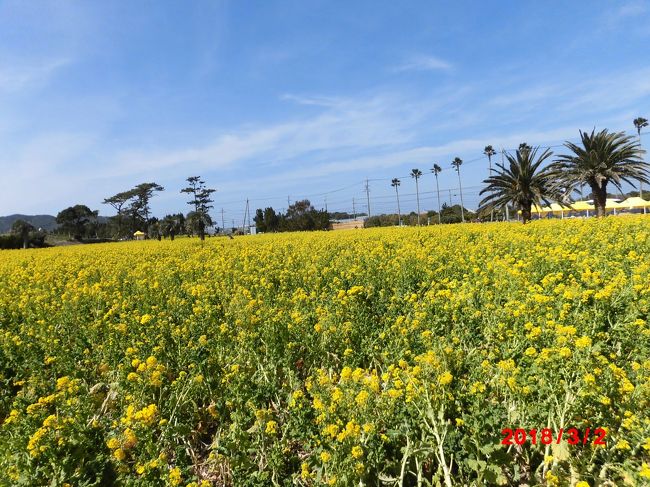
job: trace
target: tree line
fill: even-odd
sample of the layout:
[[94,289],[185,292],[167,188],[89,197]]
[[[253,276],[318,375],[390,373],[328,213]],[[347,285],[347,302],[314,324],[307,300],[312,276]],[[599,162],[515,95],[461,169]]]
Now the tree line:
[[325,210],[318,210],[313,207],[309,200],[305,199],[294,203],[290,205],[285,213],[277,212],[271,206],[264,209],[257,209],[254,219],[257,231],[264,233],[268,233],[292,231],[303,231],[326,230],[331,229],[331,221],[330,214]]
[[[539,146],[533,147],[524,142],[520,144],[514,154],[503,152],[505,161],[492,167],[492,157],[498,153],[490,144],[486,146],[483,153],[488,159],[490,177],[484,180],[485,188],[479,193],[486,196],[481,200],[477,213],[479,219],[494,218],[495,212],[501,212],[510,208],[521,211],[524,224],[531,219],[533,205],[542,206],[555,202],[569,207],[585,185],[590,189],[597,217],[605,216],[608,194],[608,186],[612,186],[622,193],[622,184],[626,183],[634,187],[638,184],[640,197],[643,197],[643,184],[650,184],[650,166],[643,159],[644,151],[641,146],[641,130],[649,125],[647,119],[638,116],[633,122],[637,132],[637,137],[620,132],[609,132],[606,128],[600,131],[580,132],[580,143],[564,142],[566,153],[558,155],[553,161],[553,153],[549,148],[541,151]],[[462,159],[456,156],[451,163],[458,176],[460,196],[460,221],[465,222],[467,211],[464,207],[461,174]],[[436,179],[438,207],[437,218],[439,223],[443,223],[443,207],[440,203],[440,192],[437,175],[443,170],[436,162],[430,170]],[[415,180],[417,208],[416,225],[420,225],[419,179],[423,176],[423,172],[415,167],[409,175]],[[392,178],[391,185],[395,190],[397,211],[396,224],[403,223],[399,196],[400,178]],[[376,223],[386,222],[380,218]]]
[[206,229],[214,224],[209,212],[213,208],[211,195],[217,190],[208,187],[199,175],[186,178],[188,185],[179,191],[189,196],[188,204],[192,209],[187,214],[179,213],[167,215],[160,219],[151,215],[151,200],[157,194],[164,191],[164,187],[154,182],[141,183],[131,189],[120,192],[103,200],[103,204],[110,205],[117,214],[107,218],[99,217],[98,210],[92,210],[88,207],[80,204],[69,207],[59,212],[55,218],[59,226],[58,231],[78,240],[93,238],[102,238],[121,239],[132,238],[135,232],[140,231],[148,238],[164,238],[168,237],[172,239],[178,234],[196,235],[203,240],[206,235]]

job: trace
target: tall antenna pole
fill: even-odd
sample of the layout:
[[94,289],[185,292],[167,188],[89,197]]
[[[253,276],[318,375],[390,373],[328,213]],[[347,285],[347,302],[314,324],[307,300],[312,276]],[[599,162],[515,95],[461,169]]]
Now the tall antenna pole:
[[327,214],[328,212],[327,197],[327,195],[325,195],[325,210]]
[[352,200],[353,210],[353,219],[356,220],[356,215],[355,200],[353,196]]
[[291,202],[290,197],[290,196],[287,196],[288,207],[291,205],[290,200]]
[[248,217],[248,222],[249,232],[251,227],[251,223],[250,216],[251,216],[250,207],[248,205],[249,202],[247,198]]
[[225,234],[225,227],[224,214],[224,210],[222,207],[221,211],[222,229],[222,230]]
[[370,218],[371,214],[370,205],[369,192],[369,188],[368,179],[366,179],[365,189],[367,198],[367,202],[368,218]]

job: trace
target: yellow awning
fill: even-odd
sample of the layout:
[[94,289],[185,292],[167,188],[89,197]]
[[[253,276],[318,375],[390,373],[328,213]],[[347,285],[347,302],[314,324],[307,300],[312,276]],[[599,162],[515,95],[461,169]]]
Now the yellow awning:
[[141,231],[136,231],[135,233],[134,231],[134,236],[138,236],[145,235],[145,233]]
[[647,201],[639,197],[630,197],[620,203],[620,207],[628,209],[639,208],[650,207],[650,201]]
[[565,207],[557,203],[551,203],[550,207],[550,211],[551,211],[555,213],[559,213],[571,211],[571,207]]
[[531,208],[531,212],[534,213],[540,213],[544,214],[552,211],[551,208],[547,207],[540,207],[534,204],[533,204]]
[[606,209],[625,209],[626,207],[622,205],[617,201],[619,200],[611,199],[607,199],[606,202]]
[[577,211],[581,211],[594,210],[594,206],[587,201],[577,201],[573,203],[572,202],[571,207],[572,209]]

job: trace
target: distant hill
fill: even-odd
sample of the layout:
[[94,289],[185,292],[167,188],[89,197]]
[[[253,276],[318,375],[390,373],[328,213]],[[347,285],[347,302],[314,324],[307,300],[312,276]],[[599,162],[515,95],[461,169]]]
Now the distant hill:
[[57,226],[56,219],[53,215],[31,215],[16,214],[12,215],[0,217],[0,234],[9,233],[13,223],[17,220],[21,219],[30,223],[36,228],[41,228],[48,231],[54,230]]

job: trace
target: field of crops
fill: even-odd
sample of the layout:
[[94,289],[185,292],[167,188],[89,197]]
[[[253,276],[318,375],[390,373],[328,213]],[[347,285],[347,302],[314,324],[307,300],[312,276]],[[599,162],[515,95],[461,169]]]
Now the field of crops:
[[[650,217],[609,218],[599,221],[541,221],[530,224],[492,224],[258,236],[223,239],[131,242],[0,253],[0,485],[486,485],[638,485],[650,483]],[[559,442],[502,446],[503,428],[550,429],[552,436],[569,429],[606,428],[605,446]]]

